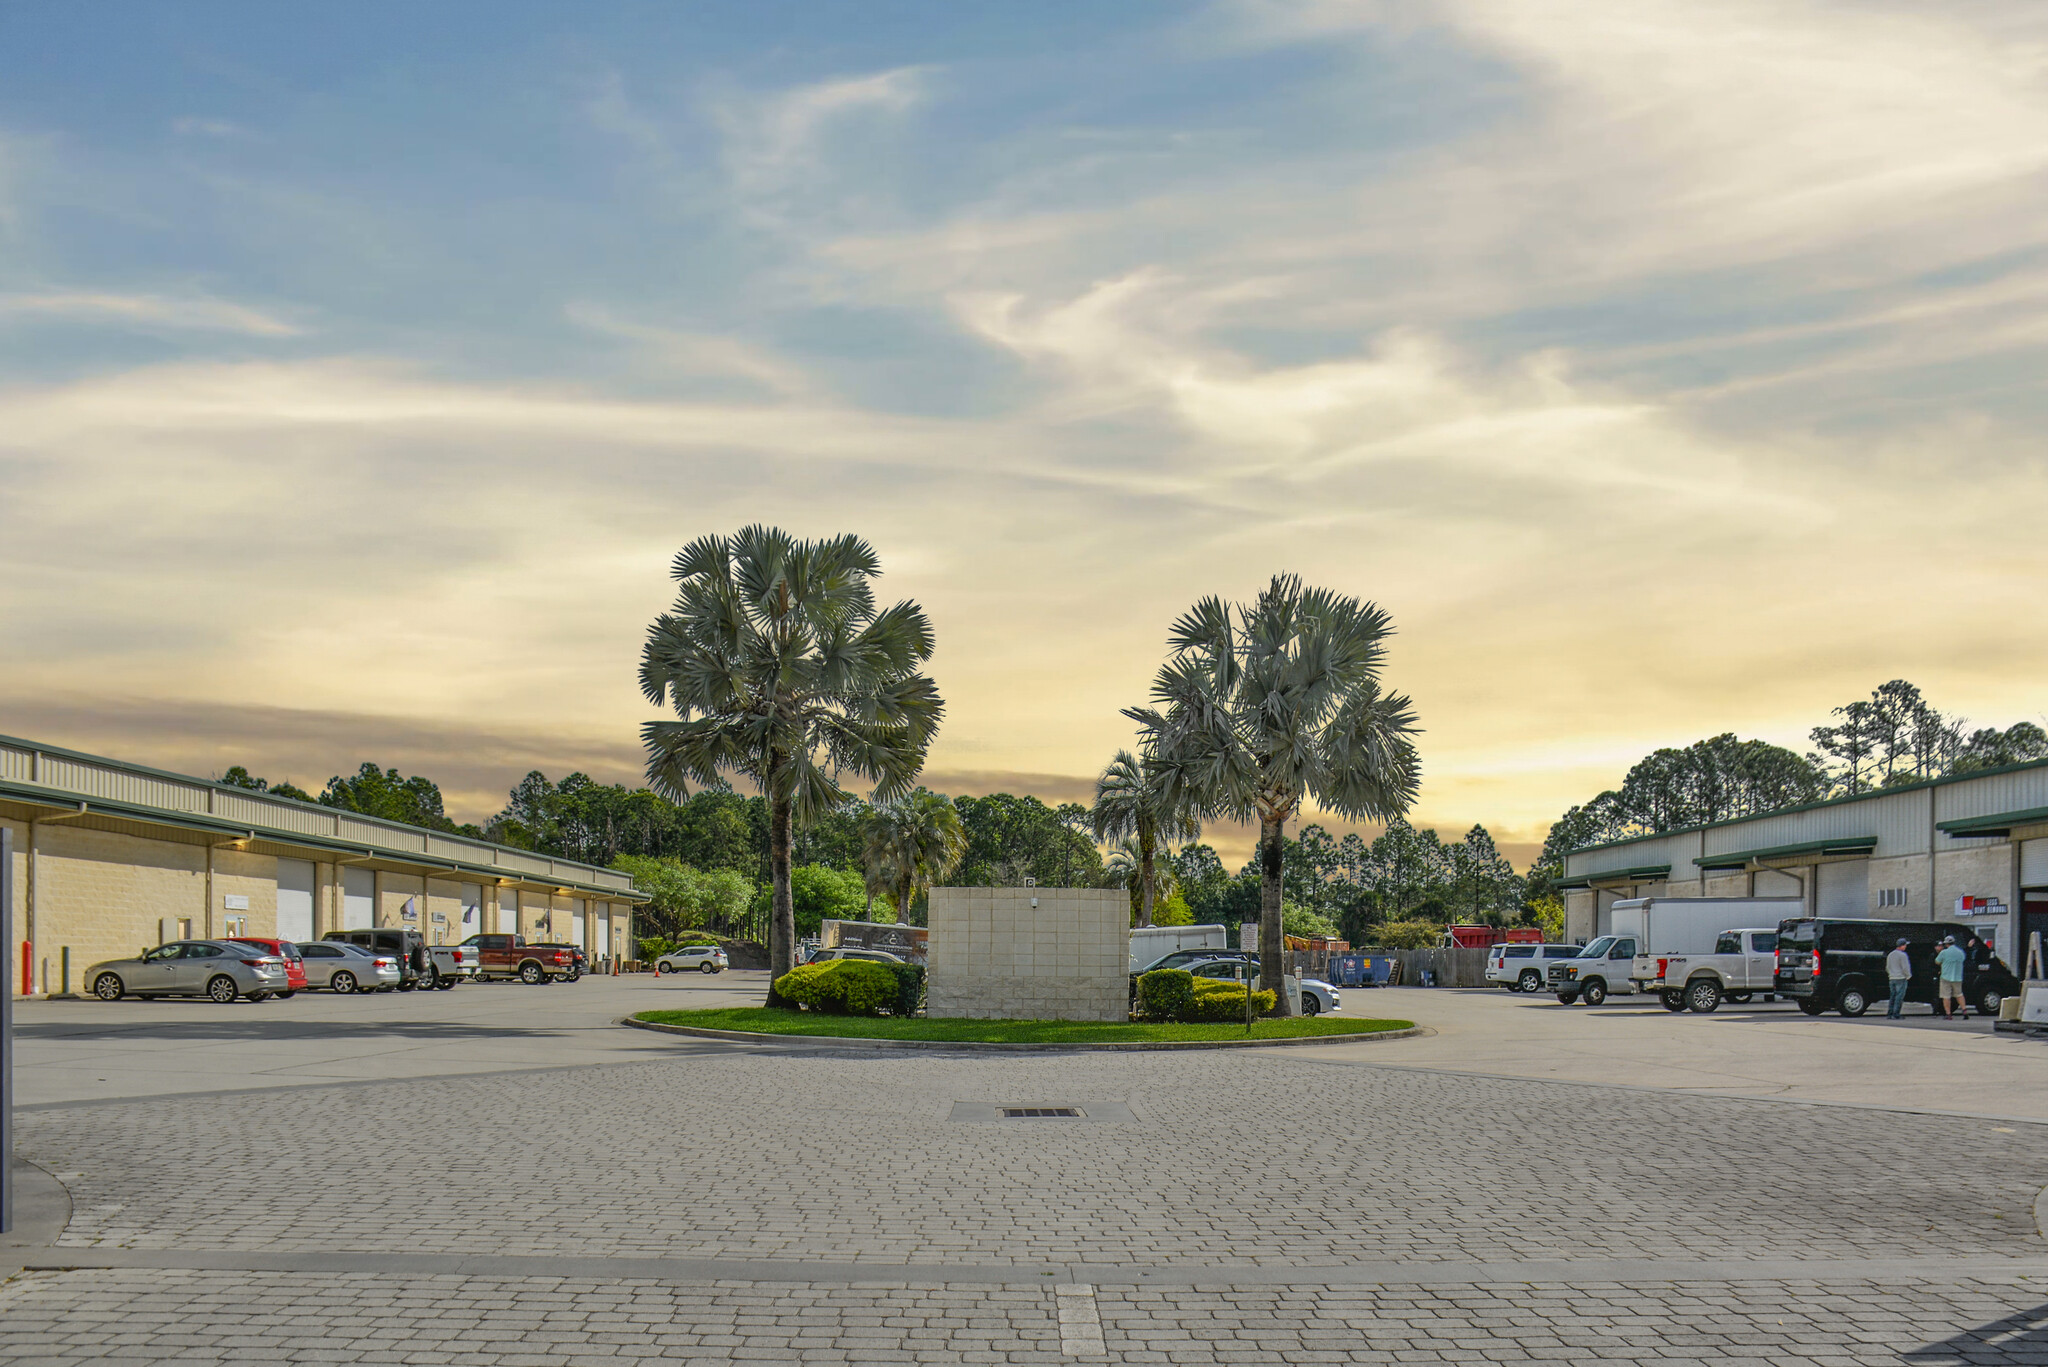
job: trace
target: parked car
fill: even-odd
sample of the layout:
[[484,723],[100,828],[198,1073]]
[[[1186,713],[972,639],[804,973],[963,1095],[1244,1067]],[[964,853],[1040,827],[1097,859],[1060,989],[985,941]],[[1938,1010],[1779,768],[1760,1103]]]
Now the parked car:
[[378,954],[351,943],[316,941],[299,946],[309,987],[330,990],[339,995],[348,995],[361,991],[395,991],[400,979],[400,970],[397,960],[390,955]]
[[496,933],[471,936],[462,943],[463,947],[475,950],[479,957],[477,980],[514,979],[530,985],[568,979],[575,970],[575,961],[570,948],[542,945],[529,945],[516,934]]
[[655,968],[657,975],[692,970],[709,974],[721,973],[729,966],[728,955],[722,947],[711,945],[678,948],[656,959]]
[[1560,1003],[1568,1005],[1583,999],[1587,1005],[1598,1006],[1611,994],[1629,994],[1636,990],[1630,976],[1638,943],[1634,936],[1605,935],[1600,937],[1581,949],[1576,958],[1550,964],[1547,971],[1548,988],[1555,992]]
[[284,963],[287,975],[287,989],[276,994],[281,999],[289,998],[297,992],[308,989],[308,979],[299,947],[289,940],[244,936],[228,937],[231,942],[259,947],[268,953],[277,955]]
[[450,989],[459,982],[476,975],[479,966],[463,946],[429,945],[419,930],[386,927],[337,931],[323,938],[333,942],[350,943],[379,954],[390,955],[399,965],[400,977],[397,987],[400,991]]
[[1748,1002],[1754,993],[1762,993],[1765,1001],[1774,999],[1778,931],[1773,928],[1742,927],[1719,932],[1710,952],[1693,954],[1665,953],[1639,954],[1631,970],[1631,979],[1640,991],[1656,993],[1668,1011],[1690,1010],[1701,1015],[1715,1011],[1724,999],[1739,1004]]
[[1580,952],[1579,946],[1558,944],[1501,943],[1491,948],[1486,971],[1487,981],[1499,984],[1514,992],[1535,993],[1543,989],[1550,962],[1576,958]]
[[1223,959],[1242,959],[1256,961],[1257,955],[1250,952],[1230,949],[1190,948],[1173,951],[1155,960],[1132,974],[1134,979],[1144,973],[1165,969],[1186,968],[1191,964]]
[[834,948],[819,950],[809,962],[822,962],[838,959],[858,959],[884,963],[904,963],[909,962],[902,957],[885,951],[859,948]]
[[1887,956],[1901,939],[1906,940],[1912,971],[1905,1000],[1927,1005],[1938,1014],[1938,975],[1934,959],[1944,937],[1953,936],[1965,953],[1964,997],[1970,1008],[1995,1018],[2005,997],[2018,993],[2022,984],[1967,923],[1804,918],[1783,921],[1778,928],[1775,991],[1794,1000],[1805,1014],[1817,1016],[1832,1007],[1844,1016],[1861,1016],[1873,1002],[1885,1002],[1888,992]]
[[[1240,954],[1227,959],[1209,959],[1186,966],[1193,976],[1242,982],[1248,979],[1256,983],[1260,965],[1257,956]],[[1285,975],[1284,982],[1298,982],[1303,1016],[1312,1017],[1326,1011],[1333,1012],[1340,1009],[1341,998],[1336,988],[1324,980],[1312,978],[1294,979],[1293,975]]]
[[111,1002],[127,994],[142,997],[175,996],[205,996],[224,1004],[242,997],[259,1002],[286,991],[288,979],[283,959],[244,942],[203,941],[176,941],[141,951],[135,958],[106,961],[89,967],[84,979],[94,997]]

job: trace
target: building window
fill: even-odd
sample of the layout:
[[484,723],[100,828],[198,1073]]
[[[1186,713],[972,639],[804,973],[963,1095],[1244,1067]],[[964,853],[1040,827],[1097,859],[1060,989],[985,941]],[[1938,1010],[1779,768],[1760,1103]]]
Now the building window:
[[1878,890],[1877,905],[1880,909],[1904,907],[1908,905],[1910,889],[1904,888],[1886,888]]

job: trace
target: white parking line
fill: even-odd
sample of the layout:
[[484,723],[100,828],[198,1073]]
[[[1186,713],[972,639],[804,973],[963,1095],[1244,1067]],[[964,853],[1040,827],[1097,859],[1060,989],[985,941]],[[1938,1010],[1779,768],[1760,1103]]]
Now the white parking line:
[[1094,1287],[1088,1284],[1062,1284],[1055,1287],[1061,1351],[1067,1357],[1106,1357],[1106,1348],[1102,1333]]

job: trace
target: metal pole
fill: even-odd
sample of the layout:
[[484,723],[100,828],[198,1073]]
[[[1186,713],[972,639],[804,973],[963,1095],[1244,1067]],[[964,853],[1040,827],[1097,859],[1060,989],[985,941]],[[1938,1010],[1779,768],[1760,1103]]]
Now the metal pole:
[[[12,1178],[13,1150],[12,1119],[14,1079],[12,984],[0,983],[0,1233],[10,1232],[14,1224],[14,1190]],[[0,946],[12,946],[13,873],[13,835],[11,829],[0,827]]]

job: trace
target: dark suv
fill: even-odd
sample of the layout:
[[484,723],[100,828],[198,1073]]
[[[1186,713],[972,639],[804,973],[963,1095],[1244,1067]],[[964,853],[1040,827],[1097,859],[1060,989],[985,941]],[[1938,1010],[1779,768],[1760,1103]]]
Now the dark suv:
[[399,991],[411,991],[423,983],[434,984],[437,978],[424,937],[419,931],[399,928],[339,930],[323,937],[329,941],[348,943],[389,956],[397,960],[400,970]]
[[1780,922],[1774,990],[1795,1000],[1804,1013],[1815,1016],[1832,1007],[1845,1016],[1860,1016],[1873,1004],[1888,1000],[1887,954],[1904,938],[1913,971],[1905,1000],[1928,1005],[1939,1013],[1936,955],[1944,938],[1952,935],[1965,954],[1964,996],[1973,1008],[1995,1018],[2002,1000],[2020,990],[2017,978],[1968,924],[1857,919],[1794,919]]

